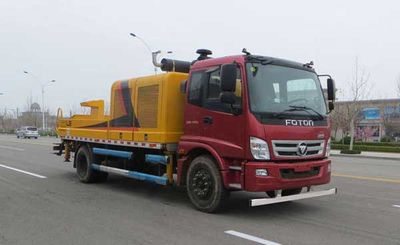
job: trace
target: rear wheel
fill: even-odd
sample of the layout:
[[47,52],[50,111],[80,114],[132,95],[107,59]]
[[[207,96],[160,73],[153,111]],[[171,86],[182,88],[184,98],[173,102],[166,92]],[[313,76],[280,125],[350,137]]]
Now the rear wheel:
[[220,174],[215,162],[211,157],[206,155],[202,155],[194,159],[189,166],[186,183],[188,195],[192,203],[198,210],[211,213],[220,210],[224,205],[226,201],[229,197],[229,191],[224,188],[223,182]]
[[88,183],[96,182],[101,181],[105,181],[107,178],[108,174],[103,172],[98,171],[91,168],[92,159],[92,155],[88,148],[85,146],[81,146],[75,156],[75,164],[78,177],[81,182]]

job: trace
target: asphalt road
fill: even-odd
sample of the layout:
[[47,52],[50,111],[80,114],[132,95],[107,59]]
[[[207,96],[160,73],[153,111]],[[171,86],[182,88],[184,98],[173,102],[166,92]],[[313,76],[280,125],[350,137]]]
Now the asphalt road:
[[[263,193],[252,194],[239,192],[232,194],[230,204],[225,212],[218,214],[207,214],[197,211],[191,206],[184,189],[158,186],[113,175],[108,182],[99,184],[83,184],[79,182],[71,164],[63,163],[61,157],[51,154],[51,144],[55,139],[24,140],[9,136],[0,136],[0,244],[143,244],[273,244],[266,241],[284,244],[400,244],[400,162],[389,160],[365,159],[338,157],[333,159],[333,182],[323,188],[338,187],[339,195],[252,208],[248,206],[248,199],[254,197],[266,197]],[[231,230],[238,232],[264,240],[250,241],[225,232]]]

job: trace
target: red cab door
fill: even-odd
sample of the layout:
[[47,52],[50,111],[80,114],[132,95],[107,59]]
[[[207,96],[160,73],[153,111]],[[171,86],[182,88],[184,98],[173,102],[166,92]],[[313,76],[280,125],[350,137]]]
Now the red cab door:
[[219,96],[221,92],[220,81],[220,67],[213,67],[206,70],[192,72],[188,90],[188,99],[185,114],[185,134],[194,140],[207,144],[217,151],[220,156],[224,158],[244,158],[244,134],[246,126],[244,116],[242,110],[242,94],[243,89],[241,73],[239,66],[237,70],[238,74],[235,92],[236,101],[234,105],[227,104],[220,101]]

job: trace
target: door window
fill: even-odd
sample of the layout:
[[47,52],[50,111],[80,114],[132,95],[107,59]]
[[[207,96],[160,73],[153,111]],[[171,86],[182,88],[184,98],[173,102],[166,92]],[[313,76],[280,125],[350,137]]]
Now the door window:
[[199,71],[201,72],[193,72],[191,76],[191,79],[189,83],[189,88],[188,101],[189,103],[194,105],[201,106],[202,104],[202,95],[203,83],[205,72],[203,71]]
[[213,69],[199,72],[193,72],[189,85],[189,103],[192,104],[203,107],[210,110],[219,111],[228,113],[232,113],[232,107],[237,108],[241,108],[242,102],[242,81],[240,69],[238,66],[237,71],[237,76],[236,85],[234,93],[236,98],[236,103],[232,106],[229,104],[223,103],[220,101],[221,85],[220,72],[220,68],[218,67]]

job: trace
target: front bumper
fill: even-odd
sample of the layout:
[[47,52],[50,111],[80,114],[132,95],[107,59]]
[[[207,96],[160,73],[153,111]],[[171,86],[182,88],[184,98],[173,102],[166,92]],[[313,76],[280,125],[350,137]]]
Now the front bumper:
[[[242,169],[243,173],[242,178],[242,189],[251,192],[260,192],[276,190],[289,189],[325,184],[330,182],[331,173],[330,168],[331,161],[328,159],[324,159],[320,160],[312,160],[304,162],[298,162],[294,163],[288,162],[248,162],[243,164]],[[256,169],[266,169],[269,174],[266,176],[256,176]]]
[[24,136],[27,137],[39,137],[39,134],[37,133],[24,133]]

